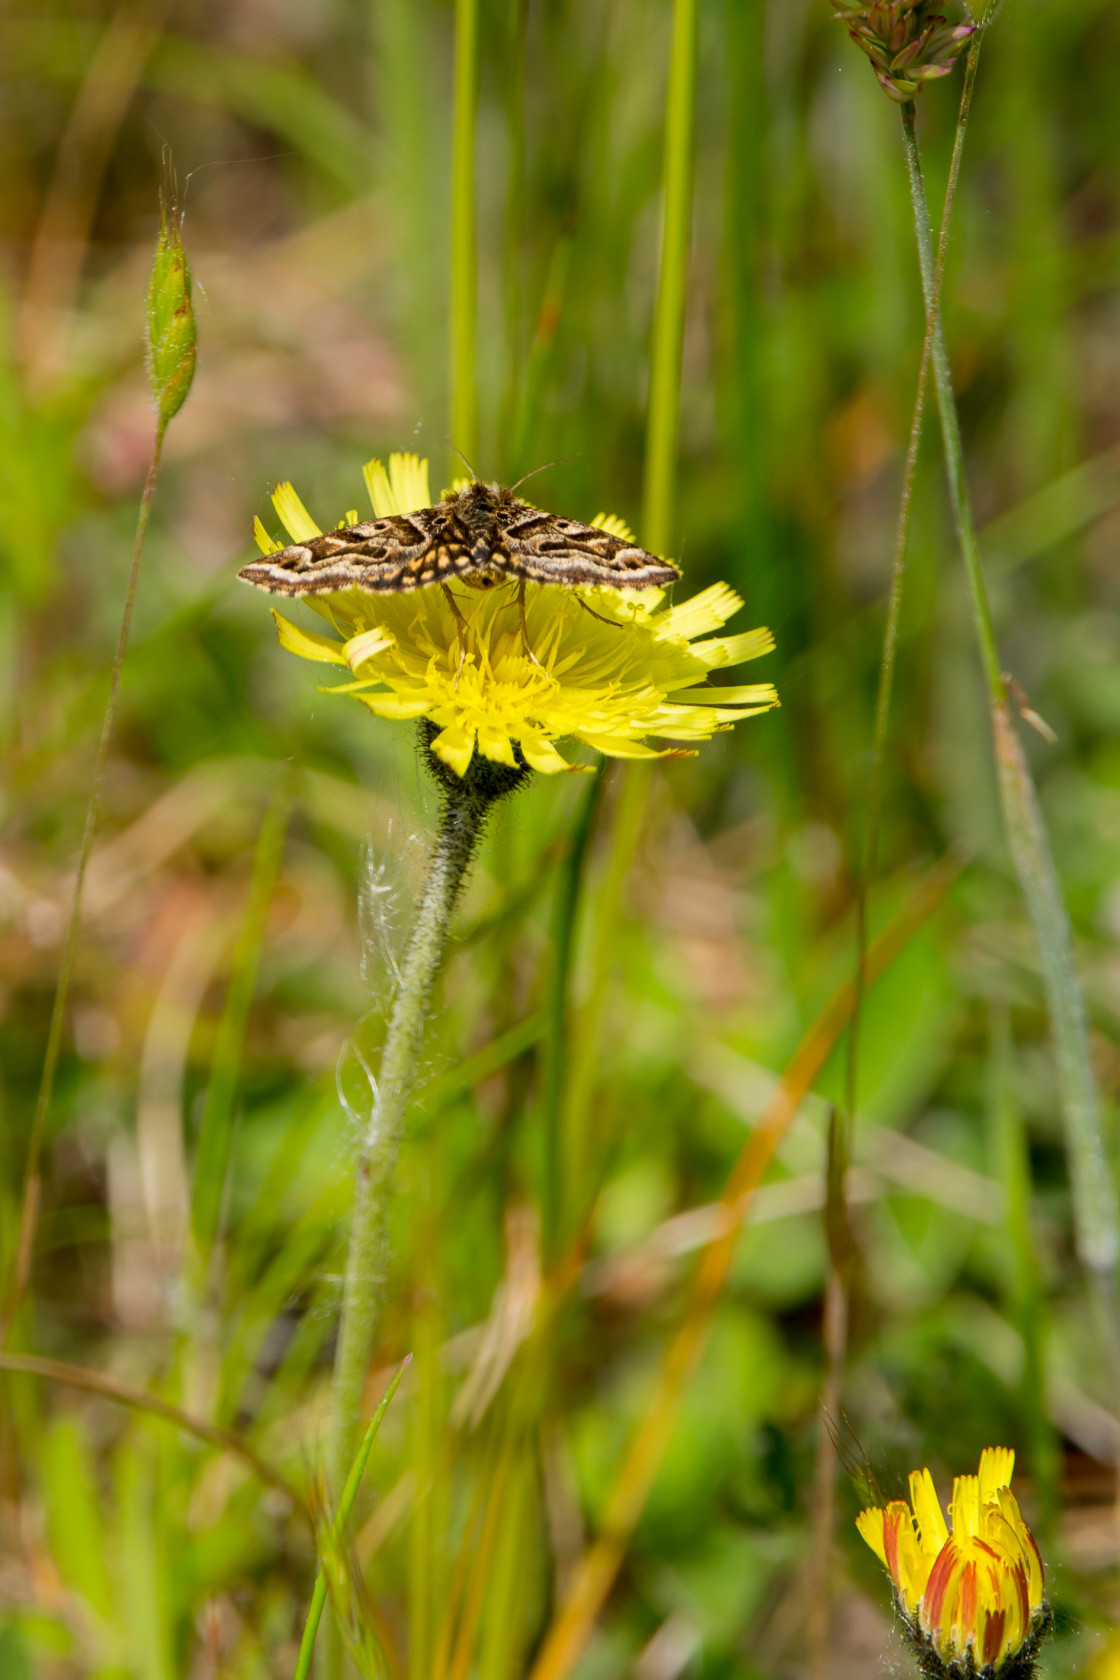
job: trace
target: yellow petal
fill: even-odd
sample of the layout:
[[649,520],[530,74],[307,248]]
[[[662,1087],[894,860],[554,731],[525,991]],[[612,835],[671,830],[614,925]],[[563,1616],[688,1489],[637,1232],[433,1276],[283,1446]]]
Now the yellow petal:
[[728,584],[721,582],[709,587],[688,601],[672,608],[657,621],[657,632],[683,637],[690,640],[720,627],[743,606],[743,600]]
[[663,752],[659,752],[638,741],[630,740],[622,736],[592,734],[579,730],[576,737],[606,756],[629,759],[649,759],[665,756]]
[[753,706],[731,707],[720,707],[715,709],[715,716],[722,723],[738,723],[744,719],[779,707],[780,703],[776,690],[771,687],[762,702]]
[[929,1575],[931,1563],[919,1545],[911,1511],[904,1501],[890,1501],[884,1512],[884,1543],[887,1565],[899,1591],[911,1610],[923,1596]]
[[996,1489],[996,1497],[1001,1515],[1014,1533],[1015,1539],[1026,1566],[1028,1578],[1029,1604],[1032,1611],[1041,1603],[1044,1583],[1044,1573],[1041,1555],[1033,1534],[1025,1522],[1014,1494],[1006,1486]]
[[283,545],[276,541],[271,537],[259,516],[254,516],[253,529],[254,538],[261,553],[266,556],[281,550]]
[[625,542],[632,544],[636,542],[635,534],[620,516],[601,512],[590,521],[591,525],[619,538]]
[[885,1566],[887,1561],[884,1541],[884,1511],[880,1508],[871,1507],[862,1511],[856,1519],[857,1531]]
[[407,514],[431,506],[431,497],[429,485],[428,462],[414,453],[393,453],[389,459],[389,478],[396,504],[396,512]]
[[772,683],[757,684],[719,687],[701,685],[682,689],[670,689],[674,702],[697,701],[709,706],[768,705],[777,704],[777,695]]
[[424,716],[430,709],[430,702],[426,696],[408,697],[374,692],[373,694],[359,693],[355,696],[362,701],[377,715],[384,718],[399,721],[411,720]]
[[972,1537],[978,1534],[980,1526],[980,1511],[979,1480],[977,1476],[960,1476],[954,1479],[953,1497],[950,1507],[953,1534],[957,1537]]
[[516,761],[508,734],[497,726],[480,725],[478,731],[478,746],[483,755],[492,761],[504,764],[510,767],[516,767]]
[[453,725],[443,730],[431,743],[431,750],[461,777],[465,774],[473,756],[475,743],[474,732],[461,725]]
[[272,493],[271,499],[277,515],[294,543],[304,542],[321,534],[321,529],[314,521],[290,482],[284,481],[278,485]]
[[394,637],[380,626],[363,632],[347,641],[344,650],[345,660],[353,671],[357,671],[359,665],[394,644]]
[[772,632],[767,627],[760,627],[754,630],[725,638],[714,638],[707,641],[692,644],[691,652],[701,658],[708,669],[712,669],[762,656],[772,650],[775,644]]
[[392,517],[400,512],[389,478],[381,461],[375,458],[367,462],[363,467],[363,475],[374,513],[377,518]]
[[923,1551],[932,1558],[936,1556],[949,1536],[949,1530],[928,1469],[911,1472],[909,1479],[910,1502],[917,1522],[920,1541]]
[[526,761],[532,769],[544,774],[553,774],[579,767],[573,767],[560,755],[552,743],[540,737],[527,733],[520,738],[521,751]]
[[998,1447],[990,1447],[983,1450],[979,1465],[979,1495],[982,1505],[994,1501],[997,1488],[1010,1488],[1015,1456],[1013,1449]]
[[273,609],[271,614],[275,620],[279,642],[286,650],[312,661],[345,665],[347,663],[341,643],[308,631],[288,620]]

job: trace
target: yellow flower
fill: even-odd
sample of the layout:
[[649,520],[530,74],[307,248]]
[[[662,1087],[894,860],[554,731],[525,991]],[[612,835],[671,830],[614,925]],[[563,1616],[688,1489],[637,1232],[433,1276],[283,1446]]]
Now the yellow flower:
[[[654,750],[645,738],[687,743],[699,741],[779,702],[770,683],[714,688],[706,683],[710,671],[757,657],[774,647],[766,628],[729,636],[712,636],[743,603],[726,584],[715,584],[681,606],[665,607],[663,591],[525,584],[523,624],[517,583],[478,588],[461,579],[453,588],[454,607],[439,584],[400,594],[377,594],[351,589],[304,600],[327,620],[340,639],[317,635],[274,613],[282,646],[304,658],[348,667],[354,679],[334,691],[353,694],[380,718],[430,720],[433,752],[461,778],[476,752],[499,765],[523,764],[547,774],[573,768],[557,750],[557,741],[576,740],[612,758],[651,758],[683,749]],[[426,462],[413,455],[392,455],[387,473],[378,460],[366,465],[365,480],[377,518],[431,506]],[[290,484],[280,485],[271,500],[292,541],[306,540],[320,532]],[[264,554],[278,547],[257,519],[254,532]],[[628,538],[623,522],[602,515],[594,523]],[[343,524],[358,522],[351,509]]]
[[950,1506],[951,1526],[945,1521],[928,1468],[910,1473],[910,1505],[898,1500],[862,1511],[856,1522],[859,1533],[890,1571],[900,1612],[912,1636],[951,1669],[960,1662],[969,1673],[990,1666],[997,1672],[1018,1658],[1032,1659],[1049,1617],[1043,1602],[1043,1567],[1038,1548],[1010,1488],[1015,1453],[1005,1448],[986,1448],[981,1456],[978,1475],[957,1476]]

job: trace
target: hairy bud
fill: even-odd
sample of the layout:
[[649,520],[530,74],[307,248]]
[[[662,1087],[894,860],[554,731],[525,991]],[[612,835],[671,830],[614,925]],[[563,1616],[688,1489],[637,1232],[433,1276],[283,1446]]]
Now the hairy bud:
[[191,297],[191,275],[181,236],[181,217],[174,193],[167,189],[161,190],[161,225],[147,294],[148,362],[154,397],[161,426],[166,425],[181,409],[192,385],[196,359],[196,329]]

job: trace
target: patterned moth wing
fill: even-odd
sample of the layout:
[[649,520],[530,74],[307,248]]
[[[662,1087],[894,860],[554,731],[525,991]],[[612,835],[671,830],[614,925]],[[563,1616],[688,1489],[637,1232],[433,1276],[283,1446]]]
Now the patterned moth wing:
[[601,528],[539,510],[514,498],[508,490],[499,501],[496,517],[505,554],[503,570],[535,582],[574,585],[597,585],[641,589],[673,582],[681,576],[678,567]]
[[334,530],[292,545],[245,566],[238,574],[242,580],[268,591],[292,597],[326,594],[352,588],[373,592],[403,593],[478,570],[477,560],[472,556],[470,535],[448,503],[411,513],[372,520]]
[[372,592],[406,592],[456,578],[472,578],[487,586],[507,576],[543,584],[615,586],[640,589],[677,580],[679,569],[604,529],[547,513],[518,500],[508,488],[476,481],[430,508],[344,527],[292,545],[241,568],[240,579],[269,591],[295,597],[355,588]]

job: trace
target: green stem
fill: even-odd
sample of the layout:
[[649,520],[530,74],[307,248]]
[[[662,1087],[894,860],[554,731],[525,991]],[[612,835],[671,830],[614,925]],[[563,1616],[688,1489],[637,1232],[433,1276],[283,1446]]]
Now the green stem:
[[479,0],[456,0],[452,174],[450,298],[450,415],[452,445],[473,461],[477,443],[476,342],[477,302],[475,170],[475,139],[478,94]]
[[947,477],[960,549],[966,568],[982,664],[991,704],[1006,704],[1007,696],[982,569],[965,471],[964,454],[942,323],[934,292],[935,260],[923,171],[915,131],[915,108],[912,102],[902,107],[902,119],[923,294],[933,326],[932,357],[941,423]]
[[328,1457],[328,1492],[333,1502],[338,1499],[348,1467],[354,1460],[361,1424],[363,1390],[384,1302],[387,1225],[391,1187],[409,1099],[415,1084],[429,1004],[452,913],[495,793],[469,774],[446,785],[441,823],[400,978],[381,1060],[374,1109],[360,1155],[334,1377]]
[[1112,1309],[1113,1277],[1120,1252],[1120,1219],[1104,1140],[1099,1097],[1092,1068],[1084,1003],[1074,967],[1072,932],[1036,792],[1011,711],[1007,684],[1000,664],[967,485],[961,436],[942,324],[933,297],[934,257],[921,160],[915,134],[913,105],[901,110],[922,283],[928,307],[935,318],[932,352],[947,475],[959,543],[968,578],[976,632],[989,699],[1001,803],[1010,849],[1036,939],[1055,1047],[1072,1191],[1077,1251],[1105,1305],[1101,1315],[1111,1326],[1108,1339],[1110,1361],[1117,1363],[1115,1317]]
[[[847,1046],[845,1097],[848,1151],[858,1105],[859,1054],[866,981],[868,926],[866,903],[876,869],[888,730],[900,628],[902,601],[927,382],[943,281],[950,229],[983,32],[979,29],[972,39],[965,70],[940,227],[900,495],[876,703],[863,858],[857,875],[855,913],[857,951],[853,1011]],[[810,1675],[828,1675],[829,1591],[829,1561],[834,1518],[834,1446],[826,1427],[819,1434],[810,1599],[814,1609],[809,1625]],[[838,1410],[846,1345],[849,1282],[842,1267],[831,1261],[825,1295],[825,1370],[821,1399],[822,1414],[835,1415]],[[847,1195],[843,1174],[840,1183],[840,1201]]]
[[115,721],[124,659],[129,639],[141,557],[168,421],[161,417],[157,422],[152,454],[141,498],[123,610],[102,723],[92,783],[78,859],[74,888],[39,1088],[28,1143],[19,1229],[8,1292],[0,1322],[0,1346],[6,1339],[30,1276],[41,1189],[40,1168],[46,1123],[54,1091],[66,1012],[75,967],[87,874],[94,839],[100,822],[104,778]]
[[693,164],[692,160],[697,46],[697,0],[674,0],[673,38],[667,97],[664,156],[664,215],[661,260],[651,355],[643,514],[643,540],[654,553],[665,553],[673,543],[681,368],[686,298],[687,263],[691,218]]
[[[439,969],[450,919],[493,802],[525,775],[475,761],[461,779],[429,756],[429,762],[442,785],[445,806],[406,954],[381,1058],[372,1111],[359,1156],[339,1334],[335,1360],[327,1454],[327,1492],[332,1505],[339,1501],[348,1469],[354,1460],[361,1428],[364,1386],[384,1305],[388,1223],[397,1156],[417,1072],[432,990]],[[327,1626],[317,1665],[324,1680],[337,1680],[343,1665],[342,1641],[333,1623]]]
[[984,31],[980,28],[972,38],[965,70],[942,213],[931,292],[927,305],[924,335],[896,525],[894,549],[876,703],[871,768],[868,786],[867,830],[856,895],[856,931],[857,943],[856,1004],[849,1036],[845,1099],[849,1115],[854,1116],[857,1104],[859,1035],[862,1017],[867,939],[867,897],[876,867],[888,729],[900,628],[902,599],[927,382],[945,268],[949,237],[967,127]]
[[[329,1543],[336,1551],[340,1546],[366,1467],[372,1446],[389,1405],[411,1360],[411,1353],[404,1360],[391,1380],[366,1431],[348,1475],[329,1533]],[[321,1567],[317,1574],[293,1680],[305,1680],[310,1671],[317,1633],[328,1594],[326,1573]]]

